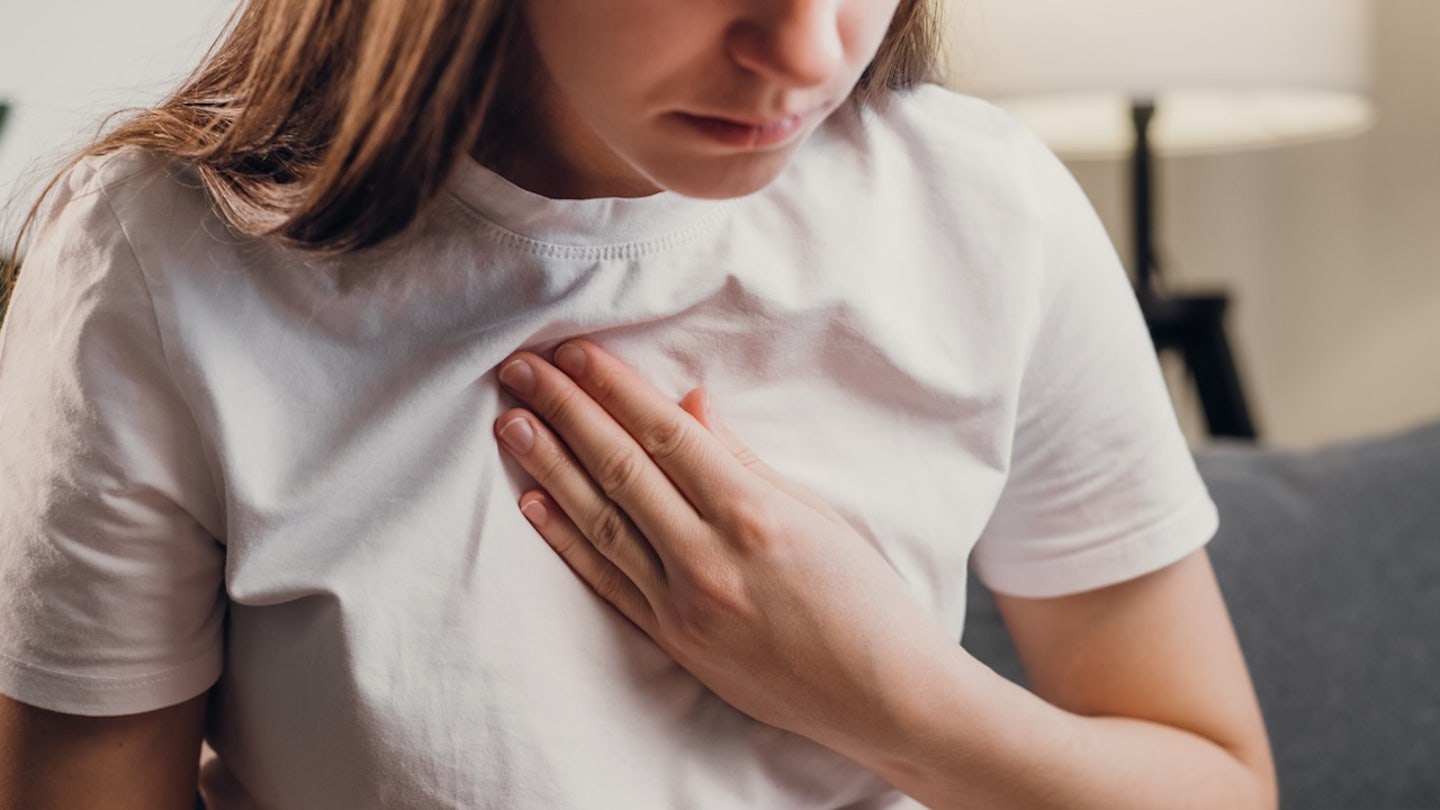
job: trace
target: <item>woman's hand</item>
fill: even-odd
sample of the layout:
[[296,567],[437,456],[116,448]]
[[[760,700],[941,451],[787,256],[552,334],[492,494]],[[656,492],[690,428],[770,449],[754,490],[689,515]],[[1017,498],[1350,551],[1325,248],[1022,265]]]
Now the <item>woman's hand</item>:
[[1262,722],[1225,609],[1203,551],[1156,572],[1094,591],[1046,600],[999,600],[1039,696],[1026,692],[967,656],[914,599],[879,554],[818,499],[768,468],[712,420],[702,392],[691,392],[677,407],[612,357],[585,341],[571,341],[556,351],[555,365],[523,352],[502,366],[501,378],[529,407],[506,412],[496,423],[499,437],[543,489],[521,495],[521,510],[579,576],[720,697],[758,720],[807,736],[863,764],[927,806],[1005,808],[1275,808],[1274,779]]
[[614,358],[587,341],[572,341],[556,349],[554,365],[531,353],[519,353],[501,367],[500,379],[529,408],[507,411],[495,423],[499,439],[544,490],[524,493],[519,507],[544,538],[594,591],[610,602],[680,664],[730,704],[757,719],[842,749],[862,740],[874,746],[878,735],[902,734],[903,698],[920,694],[951,667],[958,648],[914,598],[878,552],[811,493],[778,475],[714,422],[702,391],[693,391],[677,406]]

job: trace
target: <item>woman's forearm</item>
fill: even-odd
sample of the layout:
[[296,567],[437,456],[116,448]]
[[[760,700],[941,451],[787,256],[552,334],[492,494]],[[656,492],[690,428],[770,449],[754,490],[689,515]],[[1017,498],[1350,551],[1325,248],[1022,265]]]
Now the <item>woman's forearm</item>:
[[1204,810],[1274,810],[1277,800],[1266,757],[1250,763],[1215,741],[1177,727],[1123,717],[1084,717],[1056,707],[998,675],[956,646],[952,655],[936,657],[949,674],[936,674],[922,693],[909,684],[893,726],[863,739],[838,735],[823,742],[869,767],[907,794],[934,808],[1109,810],[1170,808]]

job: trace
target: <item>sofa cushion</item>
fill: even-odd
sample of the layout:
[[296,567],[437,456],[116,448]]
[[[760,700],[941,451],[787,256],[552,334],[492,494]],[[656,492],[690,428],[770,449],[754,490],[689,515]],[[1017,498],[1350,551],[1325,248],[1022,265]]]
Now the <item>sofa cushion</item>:
[[[1249,446],[1221,446],[1200,450],[1196,459],[1221,512],[1221,527],[1209,551],[1251,669],[1274,747],[1284,809],[1379,808],[1430,810],[1440,809],[1440,423],[1390,436],[1299,454]],[[1019,668],[989,596],[973,581],[964,646],[1003,674],[1019,680]]]

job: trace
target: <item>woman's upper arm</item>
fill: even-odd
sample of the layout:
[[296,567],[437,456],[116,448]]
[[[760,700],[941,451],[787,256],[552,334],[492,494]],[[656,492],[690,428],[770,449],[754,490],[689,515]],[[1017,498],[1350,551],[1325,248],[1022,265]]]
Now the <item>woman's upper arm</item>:
[[0,692],[34,706],[86,716],[129,715],[181,703],[210,688],[223,666],[224,581],[223,515],[218,476],[206,453],[206,433],[188,395],[193,388],[172,368],[146,276],[108,199],[98,170],[88,164],[77,168],[55,190],[52,208],[40,219],[0,335],[0,538]]
[[1253,686],[1207,555],[1202,549],[1165,568],[1115,585],[1062,597],[1033,599],[994,594],[1035,694],[1060,707],[1080,715],[1128,717],[1160,723],[1197,734],[1224,748],[1264,778],[1273,779],[1270,750]]
[[50,808],[124,810],[192,809],[195,804],[197,774],[207,697],[203,694],[178,705],[139,714],[109,717],[90,717],[57,713],[31,706],[0,695],[0,810],[46,810]]

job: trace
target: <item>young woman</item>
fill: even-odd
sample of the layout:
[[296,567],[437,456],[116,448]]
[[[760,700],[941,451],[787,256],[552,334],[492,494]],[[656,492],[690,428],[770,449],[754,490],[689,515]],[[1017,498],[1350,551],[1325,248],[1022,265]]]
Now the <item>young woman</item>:
[[[0,347],[0,792],[2,807],[182,808],[192,802],[201,737],[218,752],[198,776],[212,808],[494,807],[525,808],[1274,807],[1275,792],[1264,728],[1203,547],[1216,518],[1172,418],[1127,282],[1082,195],[1045,149],[994,108],[926,85],[934,37],[925,0],[312,0],[253,0],[200,71],[170,101],[123,124],[62,175],[36,219]],[[969,564],[995,589],[1035,690],[1014,688],[958,647]]]

